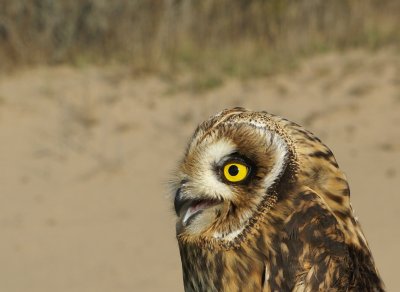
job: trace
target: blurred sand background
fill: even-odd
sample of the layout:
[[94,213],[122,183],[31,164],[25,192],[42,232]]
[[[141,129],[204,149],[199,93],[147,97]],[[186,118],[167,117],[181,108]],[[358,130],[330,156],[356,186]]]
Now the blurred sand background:
[[[232,1],[206,1],[202,5],[186,2],[164,1],[160,8],[156,1],[120,1],[117,8],[104,1],[83,1],[78,8],[66,1],[1,1],[0,27],[0,291],[14,292],[31,291],[183,291],[179,254],[175,239],[174,215],[168,189],[168,180],[197,124],[211,115],[225,108],[239,106],[278,114],[305,126],[329,145],[349,179],[353,206],[361,222],[380,271],[389,291],[400,289],[397,273],[400,241],[400,200],[398,191],[400,179],[400,71],[398,6],[394,1],[299,1],[297,5],[287,1]],[[222,17],[221,9],[227,7],[230,15]],[[263,19],[267,14],[274,16],[270,22]],[[67,29],[71,23],[77,26]]]

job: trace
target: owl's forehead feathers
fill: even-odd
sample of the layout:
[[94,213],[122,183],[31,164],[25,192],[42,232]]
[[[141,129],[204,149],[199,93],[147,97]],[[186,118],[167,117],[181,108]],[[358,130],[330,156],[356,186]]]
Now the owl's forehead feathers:
[[248,148],[259,149],[265,147],[277,146],[283,153],[288,151],[286,138],[280,136],[269,114],[262,112],[252,112],[242,108],[233,108],[235,109],[225,110],[213,116],[198,126],[189,143],[185,156],[187,157],[196,152],[201,151],[208,147],[208,154],[213,157],[219,156],[222,153],[230,152],[235,147]]
[[212,143],[207,147],[206,148],[204,152],[204,161],[207,163],[216,163],[220,161],[225,157],[237,151],[237,147],[231,140],[227,139],[223,139],[219,140],[214,143]]
[[278,132],[281,132],[274,120],[274,116],[265,112],[257,112],[249,111],[243,108],[234,108],[232,109],[224,110],[206,120],[198,126],[189,144],[188,151],[200,145],[205,140],[215,140],[215,134],[219,132],[226,136],[231,136],[235,134],[235,129],[236,129],[242,126],[250,126],[249,133],[256,131],[267,134],[269,136],[273,135]]

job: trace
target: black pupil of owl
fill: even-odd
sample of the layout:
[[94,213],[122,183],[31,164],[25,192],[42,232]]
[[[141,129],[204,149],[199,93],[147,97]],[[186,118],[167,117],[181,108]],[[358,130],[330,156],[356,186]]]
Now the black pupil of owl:
[[239,170],[237,166],[235,165],[231,165],[228,170],[229,174],[232,176],[236,176],[239,172]]

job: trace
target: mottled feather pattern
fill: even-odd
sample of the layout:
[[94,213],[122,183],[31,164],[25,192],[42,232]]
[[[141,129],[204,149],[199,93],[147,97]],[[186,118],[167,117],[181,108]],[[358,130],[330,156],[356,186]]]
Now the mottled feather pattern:
[[[330,149],[311,133],[300,126],[283,118],[264,112],[253,112],[238,107],[220,113],[201,124],[196,130],[188,146],[178,172],[175,185],[180,189],[175,200],[178,219],[177,224],[177,237],[181,256],[185,291],[384,291],[384,286],[375,267],[369,248],[358,222],[354,218],[350,202],[350,191],[345,175],[340,169]],[[244,157],[251,172],[248,179],[241,183],[229,183],[224,180],[220,170],[224,161]],[[181,218],[192,209],[191,221],[183,222]],[[218,142],[224,147],[214,148]]]

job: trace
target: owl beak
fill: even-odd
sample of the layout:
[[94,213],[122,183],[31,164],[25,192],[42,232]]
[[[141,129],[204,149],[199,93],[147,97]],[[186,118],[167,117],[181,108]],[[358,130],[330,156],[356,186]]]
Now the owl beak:
[[193,199],[183,198],[179,188],[175,195],[174,204],[175,212],[178,217],[182,217],[182,224],[187,225],[193,219],[195,215],[200,214],[204,210],[217,205],[221,203],[221,200],[203,199]]
[[180,190],[182,190],[179,188],[176,193],[175,195],[174,202],[174,206],[176,214],[179,218],[182,209],[184,205],[188,204],[192,200],[182,198]]

